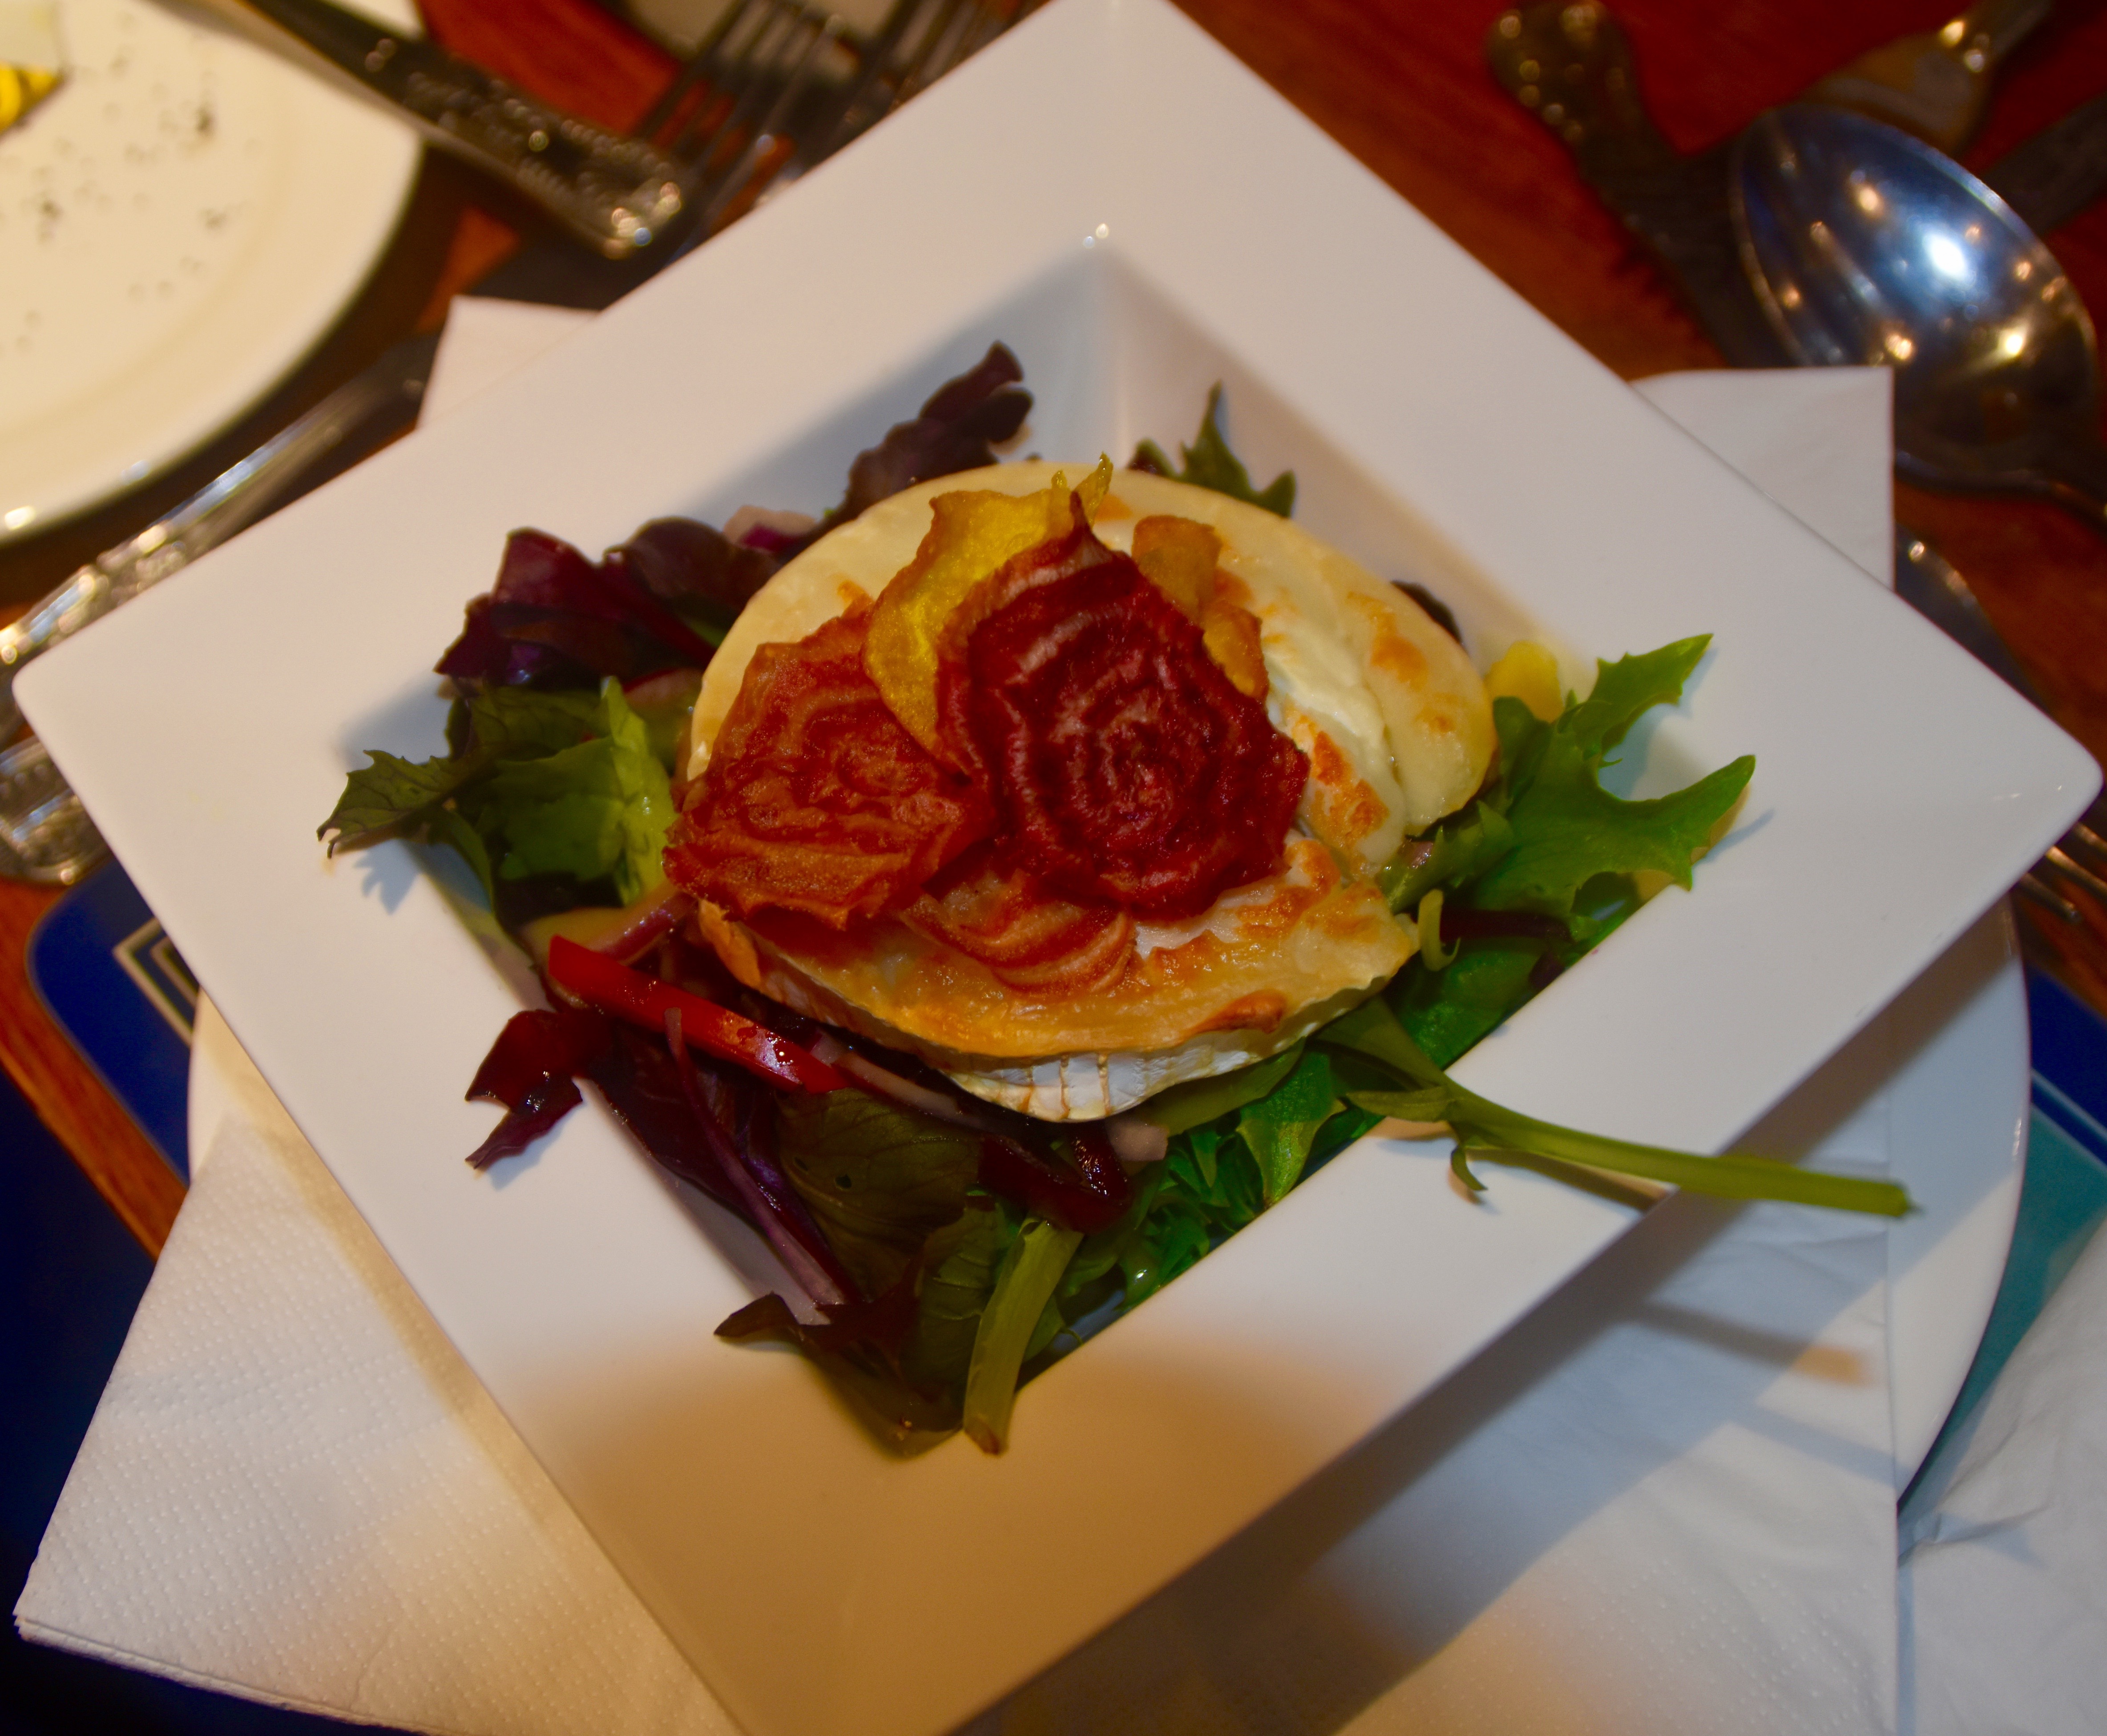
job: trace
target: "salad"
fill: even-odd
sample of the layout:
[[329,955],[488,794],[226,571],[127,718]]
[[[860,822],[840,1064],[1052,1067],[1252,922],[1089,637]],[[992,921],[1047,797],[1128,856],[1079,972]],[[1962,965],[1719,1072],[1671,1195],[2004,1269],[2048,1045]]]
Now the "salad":
[[522,530],[437,667],[456,693],[443,753],[420,763],[373,752],[320,830],[332,848],[408,833],[456,850],[541,973],[551,1003],[512,1019],[469,1088],[505,1110],[473,1165],[519,1154],[595,1088],[660,1166],[736,1213],[771,1245],[796,1294],[766,1294],[717,1327],[727,1339],[788,1343],[825,1370],[885,1444],[912,1453],[961,1429],[986,1451],[1002,1450],[1018,1384],[1176,1277],[1356,1138],[1386,1121],[1451,1138],[1458,1180],[1478,1191],[1482,1162],[1521,1161],[1593,1186],[1673,1186],[1899,1214],[1900,1188],[1746,1157],[1699,1157],[1597,1137],[1517,1115],[1460,1088],[1444,1070],[1627,918],[1650,883],[1683,885],[1753,774],[1746,758],[1651,801],[1613,796],[1598,774],[1642,715],[1676,700],[1708,644],[1698,637],[1603,665],[1584,698],[1562,693],[1548,653],[1519,644],[1480,678],[1439,600],[1376,578],[1292,526],[1293,476],[1256,487],[1222,435],[1219,387],[1179,460],[1145,441],[1128,468],[995,462],[1031,408],[1015,360],[1000,345],[854,461],[843,499],[821,518],[744,508],[722,527],[659,519],[595,562],[555,537]]

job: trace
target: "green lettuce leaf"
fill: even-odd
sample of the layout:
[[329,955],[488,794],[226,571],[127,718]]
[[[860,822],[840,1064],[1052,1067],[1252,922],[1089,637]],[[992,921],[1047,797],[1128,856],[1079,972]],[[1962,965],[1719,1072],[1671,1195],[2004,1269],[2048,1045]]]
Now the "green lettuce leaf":
[[1285,1079],[1262,1097],[1242,1108],[1237,1129],[1258,1167],[1264,1205],[1277,1203],[1300,1179],[1319,1130],[1343,1106],[1333,1090],[1329,1064],[1324,1054],[1305,1053]]
[[994,1195],[971,1196],[958,1218],[932,1232],[924,1246],[925,1267],[915,1324],[902,1356],[902,1371],[914,1382],[958,1395],[963,1389],[980,1320],[994,1288],[998,1267],[1021,1225]]
[[500,758],[529,758],[558,753],[604,731],[605,704],[602,694],[577,691],[546,692],[525,688],[489,688],[463,702],[467,723],[467,755],[487,761]]
[[1769,1199],[1898,1217],[1912,1209],[1907,1192],[1893,1182],[1834,1174],[1769,1160],[1737,1155],[1709,1157],[1593,1135],[1538,1119],[1497,1105],[1458,1084],[1418,1047],[1386,1003],[1378,997],[1323,1028],[1311,1040],[1379,1061],[1422,1101],[1436,1091],[1447,1095],[1446,1113],[1436,1118],[1447,1123],[1455,1139],[1454,1163],[1458,1176],[1474,1189],[1480,1186],[1467,1169],[1467,1156],[1514,1155],[1662,1182],[1696,1192],[1736,1199]]
[[631,904],[664,878],[660,859],[674,812],[667,773],[652,749],[647,727],[625,702],[618,684],[609,679],[600,696],[596,738],[532,758],[502,758],[472,792],[474,824],[483,837],[501,839],[505,847],[497,872],[510,881],[554,872],[585,881],[609,878],[621,904]]
[[1533,994],[1532,976],[1538,966],[1542,948],[1530,943],[1503,940],[1485,940],[1465,944],[1445,971],[1410,970],[1400,976],[1390,996],[1394,1009],[1415,1040],[1442,1065],[1451,1064],[1489,1034]]
[[363,844],[420,819],[486,769],[483,763],[441,758],[414,763],[384,751],[368,750],[369,765],[350,772],[337,805],[317,831],[317,837],[327,839],[329,850]]
[[318,831],[335,849],[421,828],[433,841],[453,848],[468,861],[495,904],[497,872],[514,880],[536,872],[563,872],[585,882],[610,877],[626,903],[663,878],[657,860],[672,814],[670,785],[653,729],[630,711],[616,683],[597,693],[495,688],[456,703],[447,730],[456,751],[420,763],[370,751],[368,765],[350,773],[336,807]]
[[1399,976],[1386,997],[1413,1038],[1443,1065],[1460,1056],[1638,906],[1638,874],[1651,872],[1688,887],[1694,859],[1740,799],[1754,769],[1745,756],[1663,799],[1627,801],[1603,789],[1599,778],[1610,754],[1651,707],[1676,702],[1709,644],[1701,635],[1598,666],[1594,690],[1547,724],[1512,698],[1494,701],[1498,772],[1476,803],[1425,838],[1410,841],[1381,876],[1394,910],[1412,911],[1431,890],[1443,889],[1450,909],[1512,910],[1551,917],[1565,925],[1565,941],[1480,935],[1464,940],[1454,960],[1439,971],[1416,962]]
[[1281,1054],[1230,1072],[1175,1085],[1143,1101],[1132,1113],[1173,1134],[1216,1120],[1222,1115],[1265,1096],[1292,1073],[1303,1052],[1300,1043]]
[[[821,1093],[787,1093],[777,1099],[779,1155],[784,1171],[838,1256],[867,1297],[881,1295],[891,1290],[937,1231],[959,1220],[977,1183],[982,1134],[941,1121],[864,1091],[847,1089]],[[964,1267],[952,1279],[964,1282]]]
[[1593,691],[1547,725],[1516,700],[1503,698],[1494,707],[1501,748],[1503,805],[1511,834],[1507,847],[1488,867],[1474,861],[1470,902],[1483,908],[1521,908],[1570,917],[1581,888],[1597,876],[1654,871],[1688,887],[1692,859],[1738,799],[1753,773],[1754,760],[1745,756],[1669,796],[1628,801],[1604,791],[1598,778],[1607,754],[1649,708],[1675,702],[1710,641],[1703,635],[1611,663],[1600,663]]
[[1393,912],[1415,909],[1426,892],[1449,885],[1462,886],[1499,861],[1513,844],[1512,828],[1503,813],[1489,801],[1480,800],[1458,815],[1440,823],[1427,837],[1413,841],[1378,872],[1377,879]]

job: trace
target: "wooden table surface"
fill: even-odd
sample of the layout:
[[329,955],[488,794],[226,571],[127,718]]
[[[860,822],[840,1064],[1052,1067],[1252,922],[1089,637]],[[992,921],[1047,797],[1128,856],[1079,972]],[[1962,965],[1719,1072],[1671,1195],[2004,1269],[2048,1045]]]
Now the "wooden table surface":
[[[1179,0],[1186,11],[1338,141],[1601,361],[1624,378],[1720,364],[1718,354],[1620,226],[1578,180],[1562,148],[1497,87],[1484,68],[1483,41],[1502,7],[1488,0]],[[407,333],[438,324],[450,298],[502,260],[537,223],[530,209],[447,159],[428,156],[402,231],[371,286],[312,360],[257,410],[198,456],[119,505],[0,551],[0,620],[192,491]],[[1851,57],[1906,33],[1937,28],[1949,14],[1936,0],[1719,0],[1700,8],[1672,0],[1620,0],[1611,7],[1633,41],[1645,101],[1673,145],[1691,150],[1717,142]],[[1897,515],[1928,534],[1968,578],[2067,729],[2107,759],[2107,537],[2052,506],[2006,499],[1937,496],[1898,485]],[[0,881],[0,1061],[142,1243],[158,1252],[183,1189],[43,1012],[24,976],[24,946],[55,893]],[[587,0],[423,0],[431,34],[537,92],[604,124],[632,126],[672,72],[672,58]],[[2107,0],[2060,0],[2052,17],[2006,65],[1981,132],[1963,159],[1977,169],[2107,86]],[[2024,922],[2030,950],[2107,1009],[2107,912],[2089,905],[2079,931],[2047,918]],[[2097,207],[2047,238],[2089,306],[2107,310],[2107,206]]]

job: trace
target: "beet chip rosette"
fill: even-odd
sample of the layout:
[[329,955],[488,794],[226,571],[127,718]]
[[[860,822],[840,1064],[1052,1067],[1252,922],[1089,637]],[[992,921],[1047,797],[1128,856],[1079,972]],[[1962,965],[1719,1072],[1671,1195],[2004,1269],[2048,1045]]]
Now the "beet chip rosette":
[[1262,877],[1276,864],[1301,798],[1309,760],[1209,657],[1200,630],[1126,557],[1104,549],[1085,524],[1011,561],[983,584],[989,594],[969,636],[938,665],[938,707],[947,742],[984,780],[1002,817],[1013,861],[1055,891],[1158,918],[1197,915],[1230,887]]
[[838,928],[911,902],[933,874],[988,831],[991,811],[984,790],[930,756],[894,718],[862,667],[868,611],[860,610],[826,624],[798,644],[766,645],[757,654],[667,860],[669,873],[744,917],[766,907],[806,913]]
[[701,903],[700,927],[725,967],[744,985],[808,1015],[919,1056],[980,1097],[1046,1119],[1103,1118],[1182,1079],[1204,1078],[1281,1052],[1388,980],[1413,953],[1417,929],[1392,915],[1374,877],[1405,837],[1467,800],[1489,764],[1494,734],[1482,684],[1459,648],[1401,592],[1288,523],[1240,500],[1101,462],[1094,470],[1033,462],[998,466],[909,488],[819,540],[779,570],[739,617],[708,669],[694,715],[687,789],[666,864]]

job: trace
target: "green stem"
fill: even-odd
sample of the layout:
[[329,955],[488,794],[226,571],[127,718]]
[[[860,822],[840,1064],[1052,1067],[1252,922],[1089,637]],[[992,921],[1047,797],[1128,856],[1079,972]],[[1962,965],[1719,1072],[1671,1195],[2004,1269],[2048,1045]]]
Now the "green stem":
[[1364,1003],[1317,1034],[1316,1041],[1350,1049],[1377,1061],[1423,1090],[1440,1087],[1451,1094],[1448,1119],[1458,1139],[1459,1163],[1466,1149],[1507,1150],[1669,1183],[1688,1191],[1730,1198],[1777,1200],[1897,1217],[1912,1209],[1906,1191],[1893,1182],[1840,1176],[1768,1160],[1736,1155],[1707,1157],[1595,1136],[1552,1124],[1501,1107],[1457,1084],[1420,1049],[1387,1003],[1378,998]]

